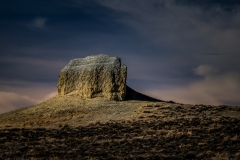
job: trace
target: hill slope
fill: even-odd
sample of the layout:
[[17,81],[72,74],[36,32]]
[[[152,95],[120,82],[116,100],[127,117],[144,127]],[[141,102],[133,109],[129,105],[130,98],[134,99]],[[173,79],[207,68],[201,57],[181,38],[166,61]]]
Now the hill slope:
[[137,158],[158,159],[240,159],[240,107],[234,106],[193,105],[164,102],[132,100],[119,102],[94,100],[80,100],[77,96],[71,95],[57,96],[47,101],[35,106],[24,108],[0,115],[0,156],[4,159],[28,159],[32,158],[47,159],[103,159],[107,158],[118,159],[122,158],[131,159]]

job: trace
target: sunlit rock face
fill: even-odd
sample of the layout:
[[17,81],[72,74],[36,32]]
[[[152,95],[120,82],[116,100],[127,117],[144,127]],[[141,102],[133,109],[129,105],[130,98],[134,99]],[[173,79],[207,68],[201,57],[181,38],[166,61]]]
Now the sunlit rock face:
[[107,55],[102,55],[90,56],[83,58],[79,58],[71,60],[68,65],[67,65],[61,70],[58,81],[58,95],[75,94],[79,95],[80,98],[85,99],[98,98],[108,100],[113,100],[120,101],[125,100],[126,90],[127,67],[121,64],[121,59],[117,57],[111,57]]

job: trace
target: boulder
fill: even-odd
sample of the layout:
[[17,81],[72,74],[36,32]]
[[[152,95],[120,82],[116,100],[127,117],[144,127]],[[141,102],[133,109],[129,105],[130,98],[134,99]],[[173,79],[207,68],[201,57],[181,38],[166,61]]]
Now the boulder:
[[90,56],[83,58],[79,58],[71,60],[68,65],[67,65],[61,70],[58,81],[58,95],[75,94],[79,95],[80,98],[84,99],[99,98],[107,100],[113,100],[120,101],[125,100],[126,90],[127,67],[121,64],[121,59],[117,57],[111,57],[107,55],[102,55]]

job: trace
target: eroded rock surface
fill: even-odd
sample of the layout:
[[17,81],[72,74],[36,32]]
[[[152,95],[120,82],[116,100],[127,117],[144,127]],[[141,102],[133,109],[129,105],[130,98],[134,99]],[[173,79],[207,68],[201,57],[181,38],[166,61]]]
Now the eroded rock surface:
[[71,60],[68,65],[61,70],[60,75],[58,81],[58,94],[60,95],[73,94],[77,94],[83,99],[99,98],[107,100],[115,100],[120,101],[125,100],[126,90],[127,67],[121,64],[121,59],[117,57],[111,57],[107,55],[102,55],[90,56],[83,58],[79,58]]

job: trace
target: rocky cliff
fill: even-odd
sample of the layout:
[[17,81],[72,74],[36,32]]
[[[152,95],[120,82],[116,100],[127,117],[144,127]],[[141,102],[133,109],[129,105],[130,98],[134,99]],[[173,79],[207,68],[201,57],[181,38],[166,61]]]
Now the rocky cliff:
[[121,59],[117,57],[109,57],[111,56],[100,54],[102,55],[90,56],[83,58],[79,58],[71,60],[68,65],[61,70],[58,82],[58,94],[61,95],[72,94],[79,95],[82,99],[86,99],[99,98],[107,100],[115,100],[120,101],[125,100],[126,90],[127,67],[121,64]]

